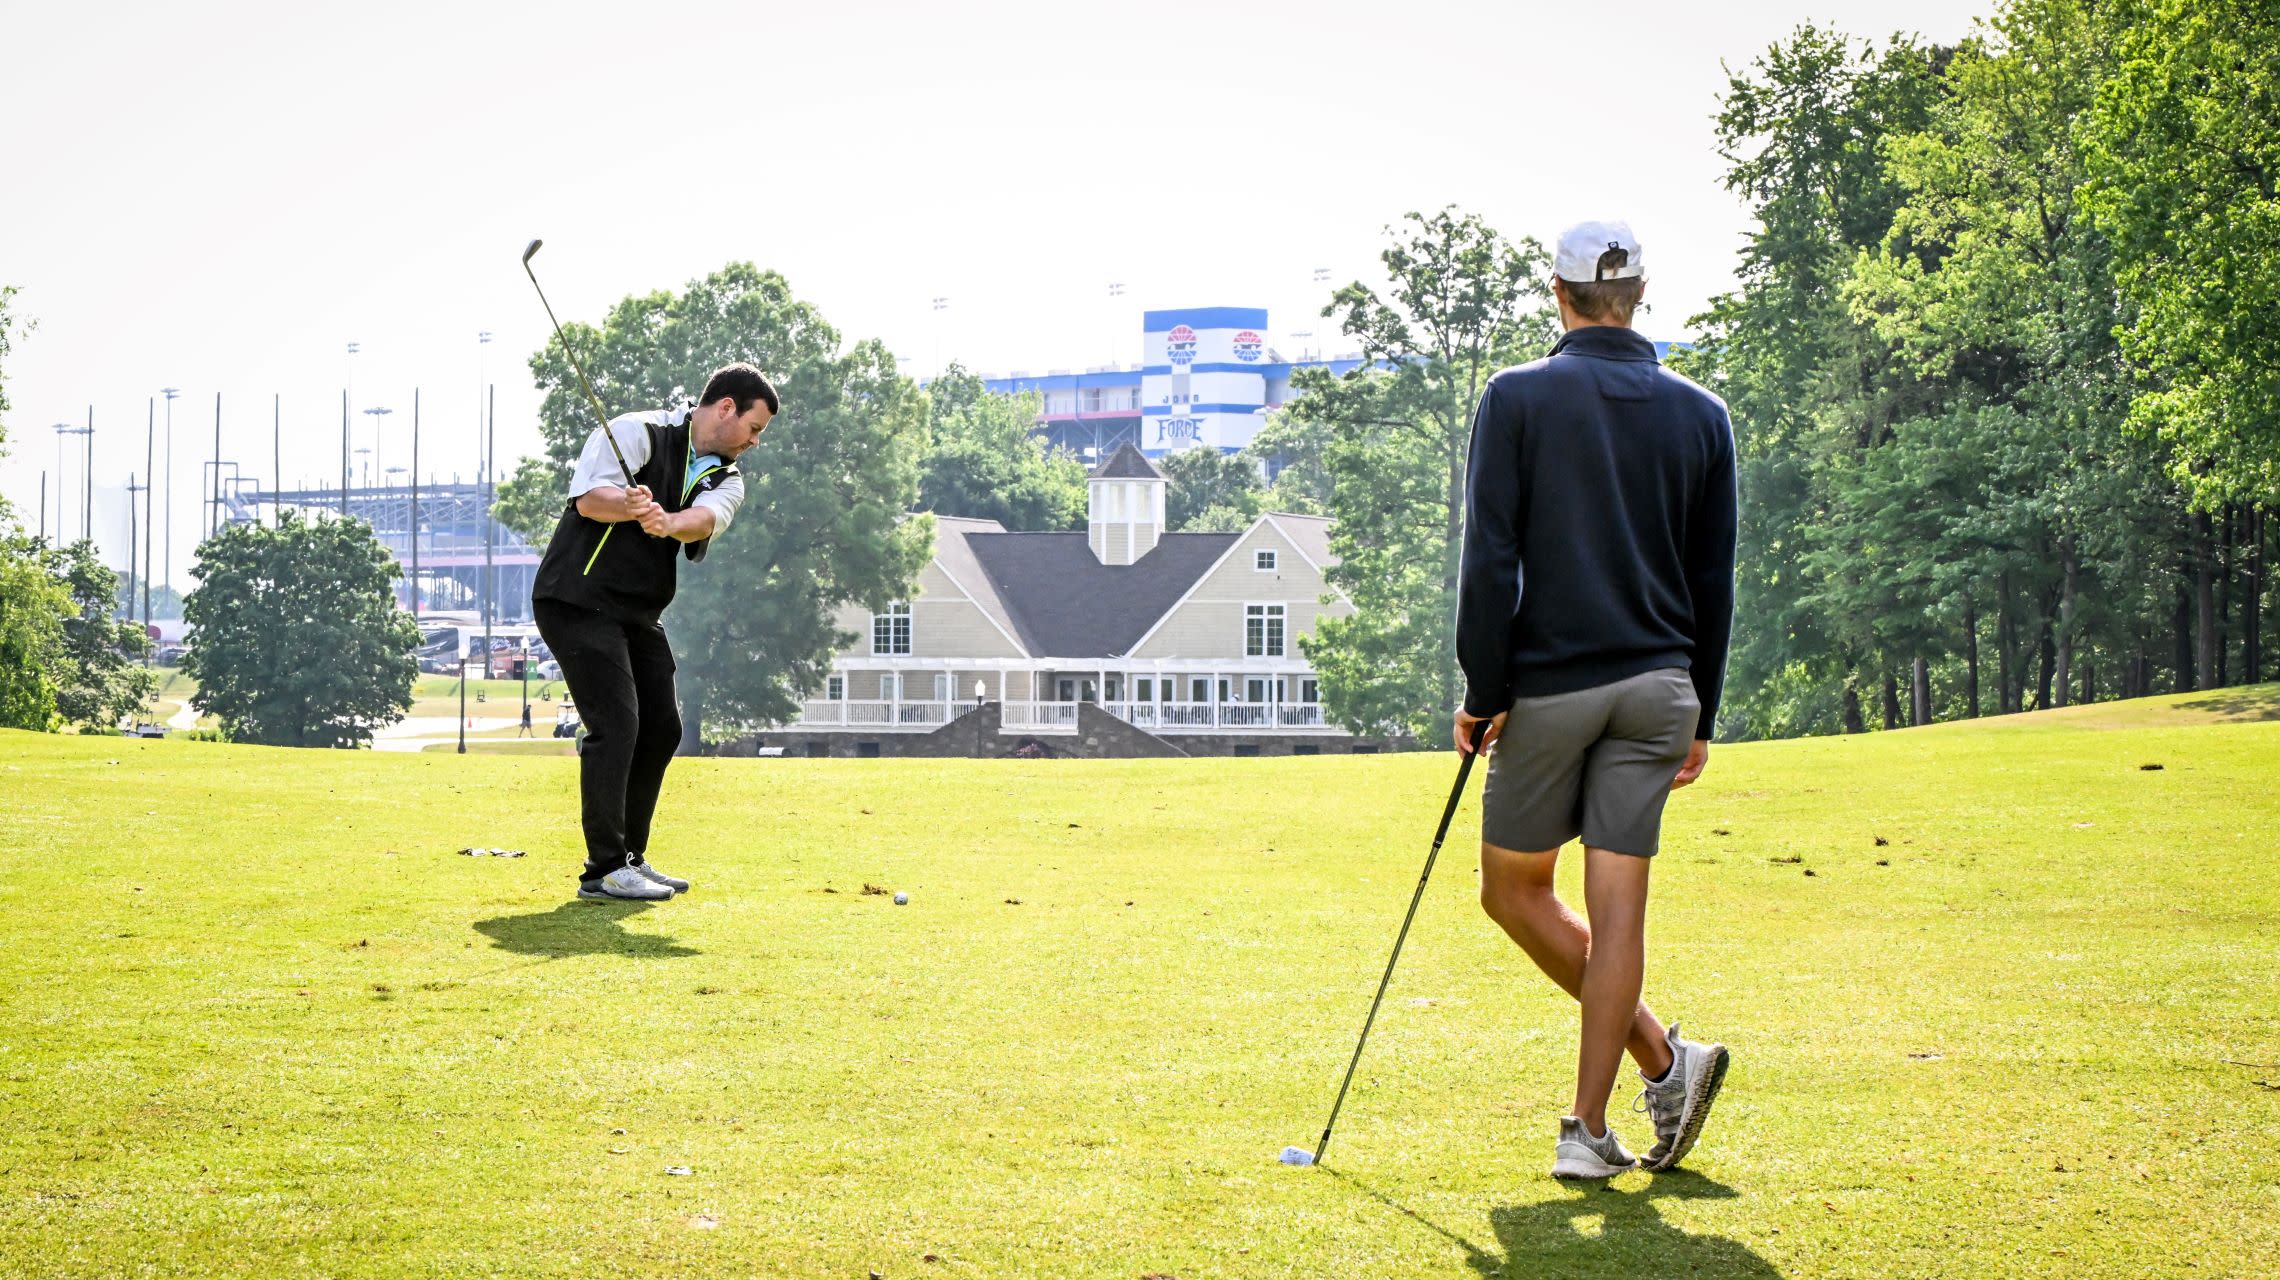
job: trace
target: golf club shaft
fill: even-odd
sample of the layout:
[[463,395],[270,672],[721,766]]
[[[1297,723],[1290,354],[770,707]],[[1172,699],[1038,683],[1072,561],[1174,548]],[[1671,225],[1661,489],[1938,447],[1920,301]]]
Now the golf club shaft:
[[601,424],[603,434],[623,471],[628,489],[636,487],[632,470],[610,429],[608,416],[585,374],[565,334],[529,264],[529,254],[525,255],[523,265],[549,316],[557,336]]
[[1333,1129],[1400,954],[1457,807],[1465,789],[1471,767],[1480,754],[1488,724],[1486,720],[1476,723],[1473,735],[1472,749],[1463,756],[1460,767],[1406,914],[1332,1110],[1314,1153],[1317,1165],[1325,1160]]

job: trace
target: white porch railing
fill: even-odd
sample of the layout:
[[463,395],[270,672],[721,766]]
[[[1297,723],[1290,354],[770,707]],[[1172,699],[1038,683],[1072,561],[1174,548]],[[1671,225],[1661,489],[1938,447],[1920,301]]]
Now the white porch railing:
[[1033,702],[1017,701],[1004,704],[1001,720],[1002,731],[1026,733],[1074,733],[1077,725],[1077,702]]
[[795,729],[844,727],[926,731],[941,727],[972,706],[938,701],[837,700],[823,699],[804,702],[800,717],[786,728]]
[[[1271,732],[1279,730],[1321,730],[1328,727],[1319,705],[1167,702],[1112,702],[1100,704],[1102,710],[1150,732]],[[803,702],[800,717],[783,727],[787,730],[843,729],[930,732],[974,708],[973,702],[818,699]],[[1002,704],[1002,733],[1069,734],[1077,731],[1079,702],[1016,700]]]

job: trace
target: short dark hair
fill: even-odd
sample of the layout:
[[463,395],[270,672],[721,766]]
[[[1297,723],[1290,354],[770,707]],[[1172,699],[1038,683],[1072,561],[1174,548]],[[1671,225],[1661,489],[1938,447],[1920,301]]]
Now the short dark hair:
[[724,397],[734,397],[738,417],[748,412],[755,401],[766,401],[772,415],[781,411],[778,391],[758,369],[749,363],[738,361],[722,366],[709,376],[698,403],[711,404]]
[[[1643,276],[1619,279],[1602,279],[1590,282],[1563,280],[1564,290],[1572,308],[1586,318],[1600,322],[1628,326],[1643,295],[1644,281]],[[1601,273],[1622,268],[1628,264],[1628,251],[1618,247],[1603,251],[1596,265]]]

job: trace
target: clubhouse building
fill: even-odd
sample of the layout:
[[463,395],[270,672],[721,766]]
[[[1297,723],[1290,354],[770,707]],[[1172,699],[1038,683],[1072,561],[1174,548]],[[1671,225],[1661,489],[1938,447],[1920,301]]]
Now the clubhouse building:
[[739,744],[797,755],[1130,756],[1313,754],[1385,750],[1387,739],[1354,737],[1324,719],[1317,676],[1297,644],[1323,618],[1350,615],[1353,605],[1323,577],[1333,560],[1326,518],[1267,513],[1238,533],[1171,533],[1164,530],[1166,480],[1128,439],[1090,474],[1087,532],[1008,532],[995,521],[936,516],[936,546],[912,597],[875,612],[847,607],[837,621],[858,640],[837,655],[825,686],[793,722]]

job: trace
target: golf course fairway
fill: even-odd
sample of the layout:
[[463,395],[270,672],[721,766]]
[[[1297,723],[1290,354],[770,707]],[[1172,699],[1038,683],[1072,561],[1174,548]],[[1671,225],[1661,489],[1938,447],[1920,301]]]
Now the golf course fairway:
[[[274,749],[0,732],[0,1275],[1061,1277],[2269,1276],[2280,1226],[2280,685],[1882,733],[1714,748],[1703,782],[1673,798],[1653,882],[1646,999],[1660,1015],[1735,1052],[1726,1090],[1684,1171],[1565,1186],[1545,1176],[1572,1085],[1576,1012],[1477,909],[1477,778],[1428,893],[1323,1168],[1277,1165],[1283,1146],[1314,1144],[1428,844],[1456,762],[1450,754],[1129,762],[680,760],[669,777],[652,860],[696,889],[659,906],[578,901],[575,759]],[[1652,1145],[1627,1067],[1609,1114],[1634,1150]],[[522,859],[461,856],[467,845],[528,849]],[[1580,905],[1580,858],[1568,858],[1561,889]]]

